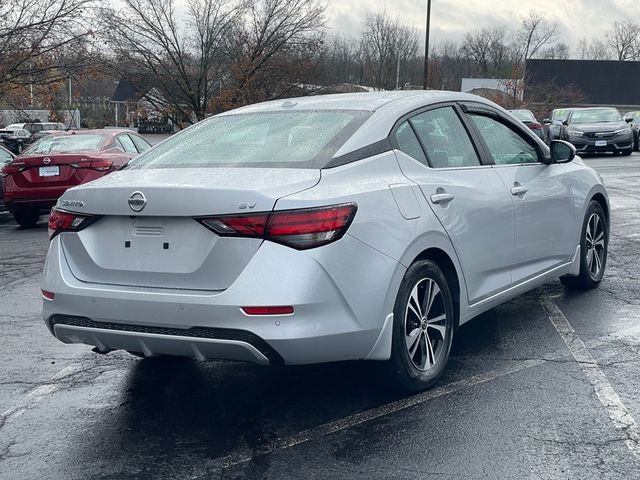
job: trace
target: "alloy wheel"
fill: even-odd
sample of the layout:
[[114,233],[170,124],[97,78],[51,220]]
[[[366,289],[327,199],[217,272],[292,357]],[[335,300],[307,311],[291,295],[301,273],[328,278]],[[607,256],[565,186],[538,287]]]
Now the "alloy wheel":
[[420,371],[426,371],[434,367],[442,356],[442,352],[446,347],[445,341],[448,325],[443,294],[436,282],[430,278],[425,278],[418,281],[413,288],[407,302],[405,313],[404,331],[407,351],[412,364]]
[[605,258],[605,231],[603,222],[597,213],[593,213],[589,218],[585,234],[586,238],[586,258],[587,266],[592,278],[598,278],[602,271]]

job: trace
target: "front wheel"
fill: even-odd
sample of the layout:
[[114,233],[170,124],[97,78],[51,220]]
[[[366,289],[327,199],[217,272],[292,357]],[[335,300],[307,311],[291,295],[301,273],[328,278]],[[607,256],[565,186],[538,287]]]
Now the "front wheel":
[[414,392],[424,390],[437,381],[444,371],[448,359],[453,337],[454,321],[454,310],[450,291],[445,277],[438,265],[430,260],[422,260],[414,263],[407,271],[401,284],[394,308],[394,318],[392,348],[392,354],[387,366],[391,381],[402,389]]
[[562,284],[571,289],[585,290],[596,288],[601,282],[605,272],[608,250],[608,242],[609,232],[605,214],[601,205],[597,201],[592,200],[589,205],[583,224],[581,241],[580,246],[580,274],[576,277],[566,276],[561,278]]

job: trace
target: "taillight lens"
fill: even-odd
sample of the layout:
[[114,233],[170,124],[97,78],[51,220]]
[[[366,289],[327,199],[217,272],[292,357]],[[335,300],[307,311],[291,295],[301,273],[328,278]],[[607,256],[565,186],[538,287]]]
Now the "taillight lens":
[[301,250],[322,246],[337,240],[343,236],[354,218],[357,208],[354,203],[323,207],[281,211],[276,211],[269,213],[261,213],[198,218],[197,220],[220,236],[234,236],[239,237],[262,238]]
[[543,126],[539,123],[532,123],[530,128],[539,130],[543,129]]
[[59,210],[54,207],[49,215],[48,226],[49,239],[51,239],[61,232],[66,231],[77,231],[87,226],[96,217],[85,216]]
[[3,176],[7,176],[22,171],[26,168],[26,165],[19,163],[8,163],[2,168],[1,172]]
[[90,168],[96,170],[100,171],[104,171],[108,170],[112,167],[113,163],[112,161],[108,160],[92,160],[90,163]]

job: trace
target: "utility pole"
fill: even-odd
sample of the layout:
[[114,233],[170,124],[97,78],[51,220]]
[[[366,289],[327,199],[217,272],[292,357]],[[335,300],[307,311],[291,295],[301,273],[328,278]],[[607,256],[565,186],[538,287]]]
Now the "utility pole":
[[430,32],[431,16],[431,0],[427,0],[427,6],[426,27],[425,44],[424,67],[424,78],[423,89],[428,89],[428,75],[429,71],[428,67],[429,57]]
[[399,88],[400,70],[400,59],[401,61],[400,53],[398,53],[397,63],[396,82],[396,90],[400,89]]

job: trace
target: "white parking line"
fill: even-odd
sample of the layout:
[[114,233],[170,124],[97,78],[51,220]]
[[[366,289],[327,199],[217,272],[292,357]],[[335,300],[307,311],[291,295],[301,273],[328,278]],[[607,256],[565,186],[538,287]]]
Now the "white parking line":
[[[286,449],[334,433],[348,429],[353,427],[426,402],[453,393],[483,384],[502,377],[544,364],[549,360],[556,360],[568,355],[564,352],[549,355],[544,358],[523,360],[509,366],[479,375],[474,376],[433,389],[416,395],[332,421],[259,447],[257,452],[247,449],[239,450],[224,457],[220,457],[207,466],[208,472],[228,468],[251,461],[255,456],[269,454],[280,449]],[[200,478],[201,474],[192,478]]]
[[551,322],[560,335],[578,364],[595,390],[596,395],[606,410],[615,427],[623,432],[626,438],[625,443],[638,460],[640,457],[640,430],[634,419],[610,383],[585,344],[576,333],[565,316],[553,300],[546,298],[543,303]]

